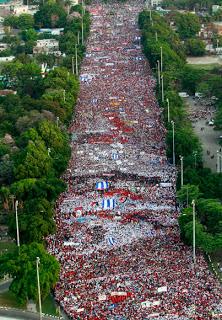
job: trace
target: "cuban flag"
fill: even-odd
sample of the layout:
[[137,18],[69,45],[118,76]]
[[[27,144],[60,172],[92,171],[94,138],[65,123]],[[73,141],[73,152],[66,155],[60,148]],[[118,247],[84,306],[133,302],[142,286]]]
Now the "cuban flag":
[[96,185],[96,190],[105,190],[109,188],[109,183],[105,181],[101,181],[103,182],[97,182]]
[[115,244],[116,240],[112,237],[108,237],[108,239],[107,240],[109,245],[113,246]]
[[103,199],[102,204],[102,208],[105,210],[111,210],[115,208],[115,199],[111,198],[112,199]]
[[117,153],[112,153],[112,159],[114,160],[118,160],[119,158],[119,154]]

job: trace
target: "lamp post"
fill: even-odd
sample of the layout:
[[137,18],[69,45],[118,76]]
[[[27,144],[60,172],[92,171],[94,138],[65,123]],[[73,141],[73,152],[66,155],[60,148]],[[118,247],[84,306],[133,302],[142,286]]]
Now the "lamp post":
[[192,200],[193,212],[193,264],[195,268],[196,262],[196,238],[195,223],[195,200]]
[[84,29],[83,18],[84,14],[83,9],[84,4],[82,1],[82,13],[81,26],[82,40],[81,38],[82,42],[82,46],[84,43]]
[[173,154],[173,164],[175,167],[175,123],[172,119],[171,123],[172,125],[172,133],[173,135],[172,140]]
[[16,225],[17,239],[17,243],[18,251],[20,251],[20,240],[19,231],[18,216],[17,207],[18,209],[18,200],[16,200],[15,203],[15,209],[16,221]]
[[158,83],[160,87],[160,62],[161,61],[157,60],[157,64],[158,74]]
[[76,74],[78,77],[78,59],[77,50],[77,46],[75,43],[75,58],[76,70]]
[[169,124],[170,121],[170,114],[169,103],[169,99],[168,98],[166,99],[167,103],[167,120]]
[[160,48],[160,68],[162,74],[163,68],[163,54],[162,45]]
[[73,55],[71,59],[72,59],[72,74],[76,73],[75,72],[74,59]]
[[58,128],[59,125],[59,117],[57,115],[56,120],[56,124]]
[[158,34],[159,33],[155,32],[155,37],[157,43],[158,40]]
[[40,259],[38,256],[36,259],[36,263],[37,279],[38,292],[39,308],[39,320],[42,320],[42,312],[41,297],[40,285],[39,274],[39,269]]
[[164,84],[163,80],[164,76],[162,74],[161,76],[161,92],[162,102],[164,102]]
[[63,100],[65,103],[66,99],[66,90],[64,88],[63,93]]
[[193,152],[194,158],[194,165],[196,169],[197,161],[197,152],[195,152],[197,151]]
[[181,162],[181,188],[183,185],[183,156],[180,155],[179,157]]

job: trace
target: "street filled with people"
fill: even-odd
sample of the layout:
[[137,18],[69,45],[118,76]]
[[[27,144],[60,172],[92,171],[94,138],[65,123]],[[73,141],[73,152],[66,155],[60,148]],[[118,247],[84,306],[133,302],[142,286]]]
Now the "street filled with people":
[[178,319],[182,320],[195,319],[206,320],[222,312],[220,285],[215,276],[209,271],[207,263],[201,253],[197,251],[196,266],[193,266],[192,249],[181,243],[177,218],[179,214],[176,202],[176,168],[169,163],[166,156],[165,136],[166,132],[162,120],[161,111],[155,97],[155,89],[156,81],[142,52],[140,34],[137,24],[138,14],[143,8],[144,4],[138,0],[124,3],[97,3],[89,7],[92,19],[91,33],[87,42],[86,55],[82,63],[80,78],[81,88],[73,121],[70,127],[72,154],[68,169],[64,176],[69,188],[58,198],[56,217],[57,233],[48,237],[48,251],[56,256],[61,265],[60,279],[55,288],[55,297],[70,319],[95,320]]

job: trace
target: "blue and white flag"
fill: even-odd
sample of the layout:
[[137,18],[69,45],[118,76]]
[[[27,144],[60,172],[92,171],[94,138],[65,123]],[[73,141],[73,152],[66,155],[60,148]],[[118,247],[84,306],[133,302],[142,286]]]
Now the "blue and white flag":
[[97,182],[96,185],[96,190],[105,190],[109,188],[109,183],[105,181],[101,181],[103,182]]
[[115,208],[115,199],[113,198],[109,199],[103,199],[102,204],[102,208],[105,210],[111,210]]

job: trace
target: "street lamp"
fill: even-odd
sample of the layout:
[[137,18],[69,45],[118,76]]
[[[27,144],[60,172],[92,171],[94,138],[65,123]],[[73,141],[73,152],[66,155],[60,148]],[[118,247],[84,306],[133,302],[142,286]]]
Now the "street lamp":
[[196,261],[196,239],[195,224],[195,200],[192,200],[193,212],[193,265],[195,269]]
[[166,99],[167,103],[167,114],[168,124],[170,121],[170,114],[169,103],[169,99],[168,98]]
[[181,188],[183,185],[183,156],[180,155],[179,157],[181,162]]
[[58,128],[59,125],[59,117],[57,115],[56,120],[56,124]]
[[173,154],[173,164],[175,167],[175,123],[172,119],[171,123],[172,125],[172,133],[173,135],[172,140]]
[[16,200],[15,204],[15,208],[16,222],[17,239],[17,243],[18,251],[20,250],[20,242],[19,231],[18,216],[17,207],[18,209],[18,200]]
[[76,74],[78,77],[78,59],[77,50],[77,46],[75,43],[75,58],[76,70]]
[[159,33],[155,32],[155,37],[157,43],[158,40],[158,34]]
[[194,163],[196,169],[197,161],[197,152],[195,152],[197,151],[193,152],[194,158]]
[[161,92],[162,102],[164,102],[164,85],[163,80],[164,76],[162,74],[161,76]]
[[161,68],[160,69],[162,74],[163,68],[163,53],[162,46],[160,46],[160,64]]
[[161,61],[157,60],[157,64],[158,76],[158,83],[160,87],[160,62]]
[[41,297],[40,285],[39,274],[39,269],[40,259],[38,256],[36,259],[36,263],[37,279],[38,292],[39,306],[39,320],[42,320],[42,312]]

